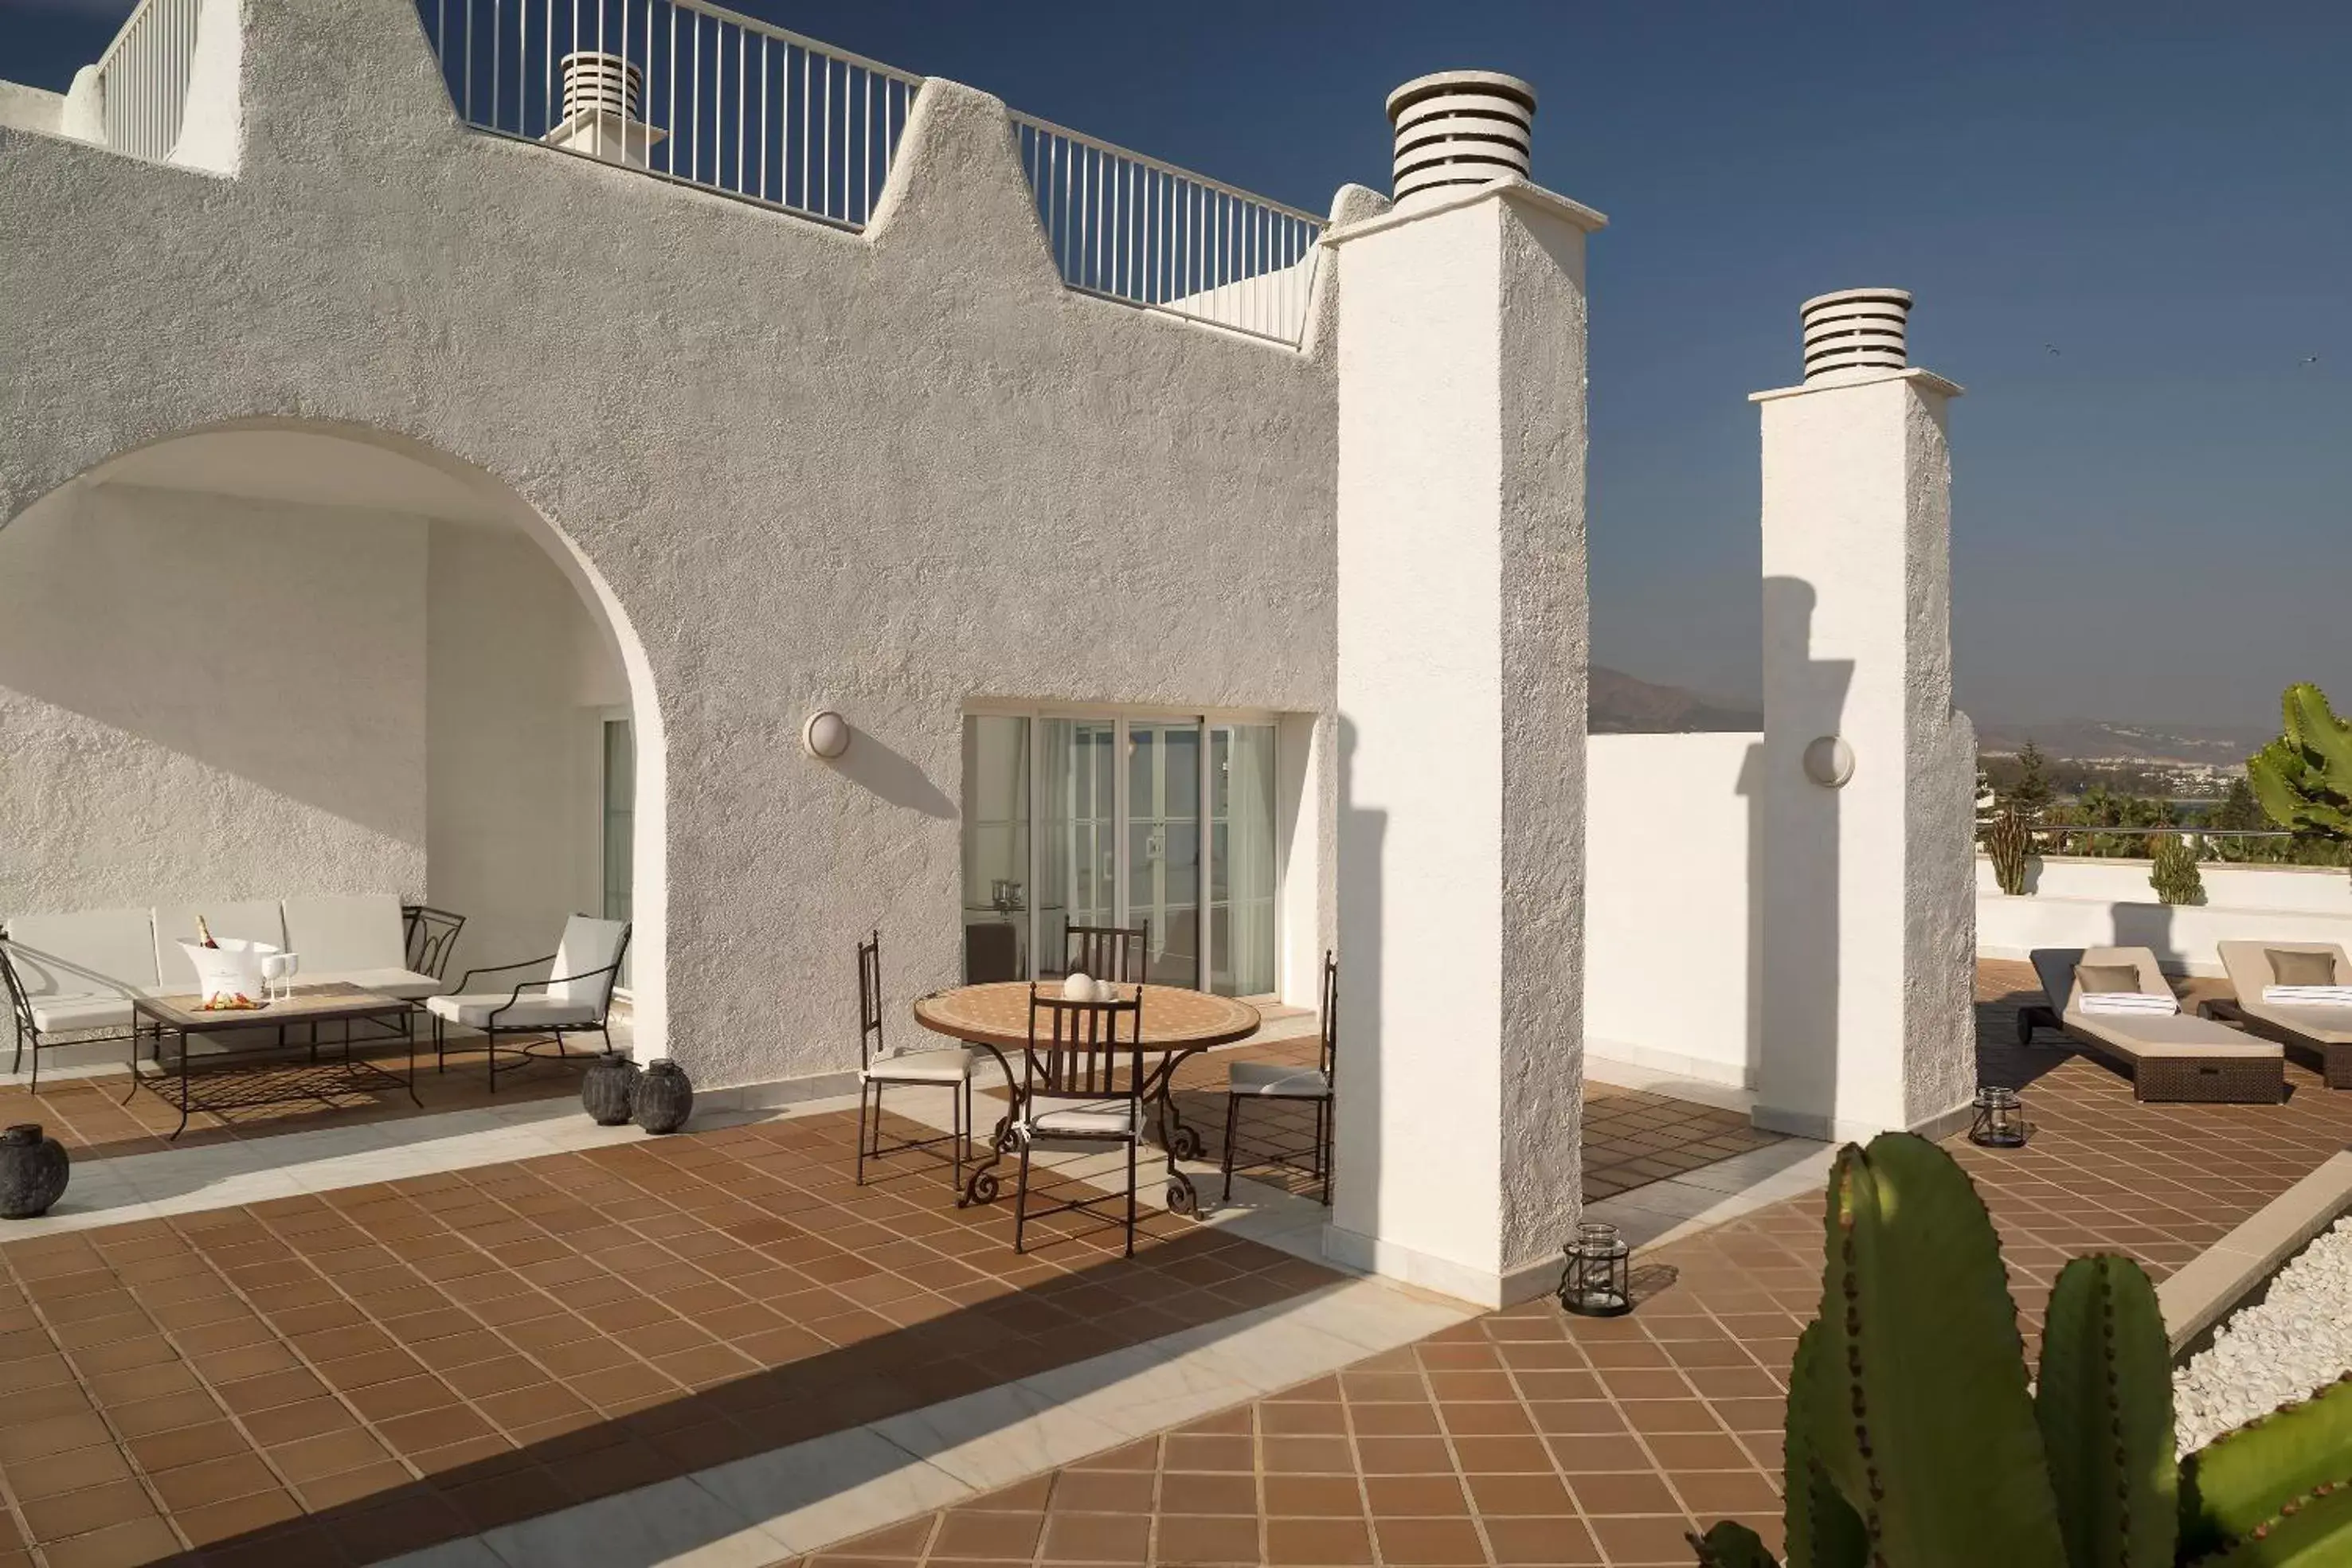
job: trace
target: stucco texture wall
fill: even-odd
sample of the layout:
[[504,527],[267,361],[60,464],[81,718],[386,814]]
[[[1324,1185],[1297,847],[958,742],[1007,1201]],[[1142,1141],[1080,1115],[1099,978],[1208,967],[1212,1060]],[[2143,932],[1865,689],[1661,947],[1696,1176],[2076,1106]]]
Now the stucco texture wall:
[[[855,1061],[853,939],[881,925],[891,1009],[956,974],[959,717],[973,695],[1328,712],[1332,704],[1334,391],[1328,358],[1244,340],[1066,290],[1047,256],[1000,103],[945,81],[923,87],[876,221],[859,235],[461,127],[407,0],[246,0],[239,171],[229,179],[0,128],[0,183],[10,193],[0,263],[14,295],[0,324],[0,517],[116,452],[189,428],[259,417],[340,423],[423,444],[509,486],[577,552],[644,657],[632,686],[643,738],[659,732],[667,815],[641,813],[666,860],[666,901],[640,920],[639,992],[667,998],[667,1048],[707,1086],[798,1075]],[[841,765],[815,764],[796,745],[802,720],[820,706],[842,710],[858,733]]]
[[425,766],[426,535],[422,520],[383,513],[341,512],[131,486],[72,486],[0,531],[0,821],[9,824],[0,864],[0,915],[346,893],[422,894],[425,885],[426,814]]

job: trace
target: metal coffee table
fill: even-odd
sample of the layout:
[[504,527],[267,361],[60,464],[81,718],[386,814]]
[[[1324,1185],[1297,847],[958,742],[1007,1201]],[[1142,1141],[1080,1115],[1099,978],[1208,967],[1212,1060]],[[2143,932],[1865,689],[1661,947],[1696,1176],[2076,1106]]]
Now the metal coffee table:
[[[192,1110],[218,1113],[237,1108],[314,1099],[331,1109],[341,1108],[320,1086],[318,1071],[268,1072],[257,1056],[291,1049],[283,1038],[289,1025],[341,1022],[341,1066],[344,1079],[400,1088],[422,1109],[415,1089],[414,1003],[343,983],[295,987],[286,998],[252,1009],[206,1010],[197,994],[135,997],[130,1053],[131,1086],[121,1101],[127,1104],[143,1082],[169,1101],[162,1082],[176,1076],[180,1122],[169,1138],[184,1132]],[[390,1025],[407,1044],[408,1068],[404,1077],[364,1058],[352,1059],[352,1023],[363,1020]],[[262,1044],[226,1044],[191,1065],[189,1036],[229,1037],[274,1030],[277,1038]],[[177,1036],[175,1071],[163,1066],[163,1047],[165,1035]],[[141,1040],[152,1040],[155,1073],[141,1072]],[[215,1078],[229,1083],[241,1076],[246,1082],[221,1092],[199,1091],[194,1085]],[[310,1065],[316,1066],[319,1048],[314,1026]],[[375,1036],[361,1043],[381,1045],[384,1037]]]

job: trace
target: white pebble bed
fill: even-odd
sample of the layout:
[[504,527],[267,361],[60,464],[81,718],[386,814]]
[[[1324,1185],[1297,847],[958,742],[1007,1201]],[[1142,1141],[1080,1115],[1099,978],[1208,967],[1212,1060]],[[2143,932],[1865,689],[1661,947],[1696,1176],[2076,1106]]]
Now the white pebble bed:
[[2184,1455],[2223,1433],[2312,1394],[2352,1370],[2352,1216],[2318,1236],[2275,1277],[2264,1299],[2234,1313],[2217,1332],[2211,1343],[2175,1373],[2177,1448]]

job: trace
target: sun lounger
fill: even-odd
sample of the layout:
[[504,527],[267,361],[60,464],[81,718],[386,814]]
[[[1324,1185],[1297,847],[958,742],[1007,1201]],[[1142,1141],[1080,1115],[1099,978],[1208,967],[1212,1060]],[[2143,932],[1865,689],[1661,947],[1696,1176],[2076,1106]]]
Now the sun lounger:
[[2275,1103],[2284,1097],[2284,1052],[2277,1043],[2254,1039],[2213,1021],[2182,1013],[2086,1011],[2077,979],[2078,967],[2128,966],[2137,971],[2140,994],[2172,994],[2151,951],[2141,946],[2034,950],[2031,956],[2063,1033],[2111,1060],[2130,1073],[2137,1100],[2151,1102]]
[[2234,1001],[2208,1004],[2213,1016],[2234,1018],[2252,1032],[2279,1042],[2288,1052],[2315,1067],[2330,1089],[2352,1089],[2352,1006],[2329,1006],[2272,1000],[2264,996],[2277,977],[2269,956],[2273,951],[2325,956],[2332,958],[2336,983],[2352,983],[2352,965],[2341,946],[2326,944],[2232,940],[2219,943],[2220,956],[2234,991]]

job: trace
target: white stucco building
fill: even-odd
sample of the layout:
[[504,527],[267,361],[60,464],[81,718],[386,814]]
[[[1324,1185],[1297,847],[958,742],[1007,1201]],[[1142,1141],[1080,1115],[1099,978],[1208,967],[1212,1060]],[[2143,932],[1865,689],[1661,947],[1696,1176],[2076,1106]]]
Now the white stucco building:
[[[1601,216],[1529,181],[1525,83],[1459,77],[1400,91],[1397,202],[1352,184],[1306,214],[1014,113],[993,98],[665,1],[564,22],[512,1],[155,0],[68,96],[0,86],[0,914],[321,893],[394,893],[468,914],[460,967],[543,952],[567,910],[629,916],[637,1049],[676,1057],[707,1087],[837,1088],[855,1061],[853,943],[880,926],[891,1007],[970,974],[1051,974],[1064,922],[1150,923],[1152,980],[1313,1005],[1324,949],[1341,949],[1344,1060],[1334,1254],[1478,1298],[1525,1293],[1574,1218],[1586,1009],[1643,1030],[1647,947],[1619,929],[1588,977],[1586,800],[1627,800],[1634,747],[1585,747],[1584,246]],[[1838,1027],[1894,1066],[1790,1077],[1793,1115],[1828,1127],[1934,1120],[1959,1084],[1943,962],[1965,962],[1969,847],[1929,814],[1954,752],[1941,618],[1904,599],[1944,592],[1939,383],[1895,373],[1803,400],[1842,453],[1767,492],[1800,538],[1815,483],[1870,464],[1884,494],[1823,502],[1897,552],[1852,590],[1853,658],[1873,662],[1840,890],[1872,919],[1957,889]],[[1733,951],[1714,1006],[1673,1026],[1749,1051],[1762,976]],[[1743,935],[1762,884],[1743,855],[1710,884]],[[854,731],[837,761],[803,747],[803,724],[828,710]],[[1747,831],[1752,801],[1726,758],[1716,806]],[[1500,139],[1445,146],[1446,113],[1483,116]],[[1651,1045],[1703,1077],[1757,1073]]]

